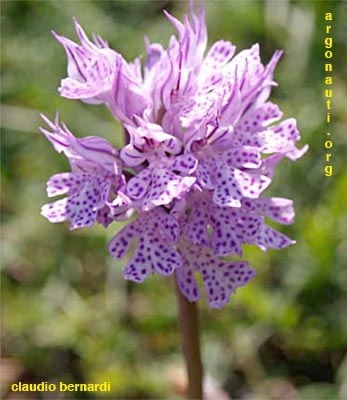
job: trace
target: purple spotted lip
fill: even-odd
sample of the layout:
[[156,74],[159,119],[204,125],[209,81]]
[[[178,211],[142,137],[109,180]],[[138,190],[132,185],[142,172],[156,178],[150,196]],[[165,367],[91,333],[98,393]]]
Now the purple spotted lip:
[[[175,274],[181,292],[191,301],[198,301],[202,294],[195,275],[200,274],[209,307],[219,308],[228,303],[231,294],[256,274],[247,261],[241,260],[243,244],[253,244],[263,250],[284,248],[295,242],[266,224],[266,219],[270,219],[280,224],[291,224],[294,220],[293,204],[290,199],[263,197],[263,193],[270,185],[275,168],[282,158],[298,159],[308,148],[297,149],[296,144],[300,138],[295,118],[283,119],[279,107],[268,100],[274,82],[273,73],[282,51],[276,51],[267,66],[261,63],[258,44],[235,55],[236,47],[228,41],[217,41],[206,54],[207,35],[203,6],[198,17],[193,11],[181,22],[165,11],[167,17],[177,31],[178,37],[172,37],[167,48],[146,38],[147,59],[142,67],[139,58],[129,63],[99,36],[93,35],[92,42],[75,19],[75,26],[80,44],[53,33],[68,55],[67,77],[61,81],[60,96],[93,104],[105,104],[129,134],[129,143],[119,150],[103,138],[91,136],[80,139],[75,137],[57,115],[54,122],[43,116],[49,129],[40,128],[58,153],[63,152],[70,161],[71,171],[55,175],[49,179],[47,186],[48,196],[66,196],[42,207],[42,214],[52,223],[68,221],[72,229],[88,227],[98,222],[106,227],[114,221],[128,221],[109,243],[109,251],[114,258],[121,260],[136,242],[136,247],[124,270],[124,278],[142,283],[149,274],[156,273],[166,276]],[[231,256],[232,261],[220,258]]]

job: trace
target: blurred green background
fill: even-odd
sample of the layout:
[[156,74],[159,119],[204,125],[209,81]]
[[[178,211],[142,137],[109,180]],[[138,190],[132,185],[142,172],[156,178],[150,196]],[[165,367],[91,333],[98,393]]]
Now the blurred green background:
[[[92,106],[60,98],[56,89],[66,73],[66,58],[63,50],[50,34],[51,29],[76,40],[71,17],[76,16],[89,35],[93,31],[101,35],[129,60],[144,52],[143,35],[166,45],[174,30],[161,12],[165,8],[180,18],[188,9],[188,2],[161,1],[3,1],[1,5],[2,39],[1,148],[2,204],[2,344],[1,383],[4,399],[54,399],[57,394],[15,394],[8,390],[11,382],[112,382],[112,393],[97,398],[130,399],[181,398],[184,385],[184,373],[177,324],[175,296],[171,279],[152,276],[143,285],[128,286],[122,277],[122,266],[108,256],[106,244],[118,229],[114,224],[106,230],[99,227],[70,232],[66,224],[50,225],[40,214],[40,206],[47,202],[44,185],[51,174],[68,170],[68,164],[38,132],[40,111],[52,117],[58,108],[62,118],[76,135],[101,135],[116,145],[122,144],[122,130],[104,106]],[[210,44],[219,39],[231,40],[239,50],[259,41],[264,62],[268,61],[275,49],[284,48],[284,55],[274,75],[280,86],[274,89],[272,99],[279,104],[287,117],[296,116],[302,136],[302,143],[310,144],[310,151],[298,162],[283,161],[278,168],[269,195],[294,198],[297,215],[295,225],[279,228],[298,242],[284,251],[263,253],[251,247],[246,249],[246,256],[259,274],[253,281],[234,295],[229,305],[220,311],[208,309],[204,301],[200,303],[203,355],[211,399],[216,400],[225,394],[234,399],[278,400],[311,399],[347,399],[347,393],[347,162],[347,90],[346,73],[347,14],[345,1],[205,1]],[[333,121],[329,127],[334,145],[332,151],[333,177],[324,177],[326,132],[324,91],[324,62],[325,12],[333,12]],[[79,398],[96,398],[95,394],[74,394]]]

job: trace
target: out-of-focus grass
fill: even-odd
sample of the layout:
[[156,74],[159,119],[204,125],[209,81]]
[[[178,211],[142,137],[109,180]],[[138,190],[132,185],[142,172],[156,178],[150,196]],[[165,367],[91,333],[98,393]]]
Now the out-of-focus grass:
[[[51,225],[39,215],[40,206],[46,202],[45,182],[51,174],[68,169],[68,164],[37,131],[40,111],[52,116],[57,108],[73,132],[80,136],[100,134],[118,146],[123,140],[120,126],[103,106],[92,106],[59,98],[56,88],[65,75],[65,54],[49,33],[50,29],[75,38],[71,17],[75,15],[88,32],[96,31],[129,60],[144,52],[143,34],[166,45],[173,31],[161,13],[164,6],[178,16],[187,11],[187,2],[153,1],[60,1],[8,1],[2,3],[2,206],[3,240],[2,264],[3,316],[2,347],[8,379],[28,381],[112,382],[112,398],[152,398],[178,396],[180,384],[173,371],[182,364],[173,287],[170,279],[153,277],[129,290],[122,278],[121,265],[111,259],[106,250],[107,241],[117,231],[117,226],[70,232],[66,225]],[[342,2],[254,2],[211,2],[205,1],[210,42],[221,38],[234,41],[239,50],[259,41],[264,61],[268,61],[276,48],[284,48],[284,54],[275,75],[280,84],[272,94],[287,116],[297,116],[304,143],[311,145],[308,154],[295,164],[285,161],[279,167],[269,194],[293,198],[296,204],[297,218],[295,225],[280,229],[298,241],[296,245],[283,251],[264,253],[248,246],[244,252],[258,272],[256,279],[234,296],[229,306],[220,311],[206,309],[204,302],[201,307],[203,349],[207,374],[215,378],[234,398],[329,399],[346,397],[347,301],[347,255],[346,99],[345,50],[346,4]],[[334,176],[324,178],[325,105],[323,95],[324,11],[333,11],[334,63],[334,81],[333,120],[330,129],[334,142],[333,154]]]

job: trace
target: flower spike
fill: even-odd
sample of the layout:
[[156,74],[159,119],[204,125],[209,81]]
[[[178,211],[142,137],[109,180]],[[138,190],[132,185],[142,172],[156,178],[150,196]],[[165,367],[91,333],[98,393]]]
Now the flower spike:
[[273,74],[283,52],[277,49],[267,64],[262,64],[259,43],[237,53],[235,43],[219,39],[206,53],[207,37],[204,7],[196,14],[191,0],[189,15],[184,15],[182,22],[164,10],[166,17],[176,30],[177,36],[172,36],[167,48],[145,37],[146,59],[142,69],[140,57],[129,63],[100,36],[93,33],[91,41],[75,17],[74,22],[79,44],[53,32],[54,37],[64,48],[67,55],[67,77],[61,81],[59,93],[64,97],[94,104],[105,104],[127,133],[128,142],[118,150],[102,137],[91,136],[76,138],[56,113],[54,122],[41,115],[48,127],[40,129],[58,153],[62,153],[69,159],[71,171],[54,175],[47,182],[48,197],[62,196],[57,201],[43,206],[41,213],[52,223],[68,221],[72,230],[99,223],[106,227],[116,220],[124,221],[124,226],[110,241],[108,249],[112,257],[119,261],[132,252],[124,270],[124,279],[142,283],[150,274],[175,275],[179,289],[190,302],[199,301],[204,293],[209,307],[220,308],[227,304],[231,295],[240,287],[245,285],[256,275],[248,262],[242,259],[244,245],[254,245],[264,251],[282,249],[296,242],[267,224],[268,219],[278,224],[293,224],[295,215],[292,200],[267,196],[266,191],[282,158],[295,161],[307,151],[307,146],[297,148],[300,137],[295,118],[284,119],[280,108],[269,100],[272,88],[277,85]]

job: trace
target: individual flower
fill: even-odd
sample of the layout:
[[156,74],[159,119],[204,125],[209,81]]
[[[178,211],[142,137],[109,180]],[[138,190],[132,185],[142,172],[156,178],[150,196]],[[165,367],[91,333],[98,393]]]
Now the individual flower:
[[168,214],[160,208],[151,211],[139,214],[136,220],[127,225],[113,238],[109,244],[109,250],[112,256],[119,260],[125,256],[131,245],[134,240],[138,238],[138,245],[133,254],[124,271],[124,278],[137,282],[141,282],[151,273],[159,273],[166,276],[172,274],[176,268],[180,268],[182,263],[180,255],[174,246],[177,241],[179,234],[179,226],[177,220]]
[[170,204],[174,199],[182,197],[192,186],[195,182],[196,178],[191,176],[197,166],[197,159],[190,153],[182,154],[183,147],[177,138],[169,134],[165,133],[159,125],[145,122],[139,119],[136,119],[139,125],[136,129],[130,126],[126,126],[127,131],[130,135],[131,143],[124,147],[121,152],[121,156],[124,162],[129,166],[136,167],[146,162],[149,165],[143,169],[135,176],[131,178],[128,182],[126,191],[128,196],[134,200],[140,200],[142,203],[142,210],[147,211],[157,206]]
[[295,242],[266,223],[269,219],[278,224],[291,224],[294,220],[293,202],[288,199],[266,197],[266,189],[270,186],[277,166],[284,157],[294,161],[303,155],[308,147],[296,148],[300,138],[295,118],[281,120],[283,116],[278,106],[269,100],[272,87],[277,85],[274,79],[274,70],[283,52],[277,50],[267,65],[261,63],[259,44],[236,54],[236,46],[230,42],[221,40],[213,44],[206,54],[207,34],[203,6],[198,17],[191,4],[190,16],[185,15],[182,23],[165,11],[167,17],[177,31],[177,38],[172,36],[166,48],[145,38],[147,57],[142,67],[139,58],[130,64],[100,37],[95,35],[91,42],[75,19],[75,26],[81,45],[54,34],[66,50],[68,58],[68,77],[62,80],[60,91],[62,96],[90,103],[104,103],[121,123],[129,141],[119,150],[103,139],[92,137],[76,139],[65,126],[45,119],[51,131],[40,128],[58,152],[64,152],[70,161],[72,172],[55,175],[48,181],[48,195],[66,195],[66,197],[43,207],[42,212],[51,222],[69,221],[72,229],[99,223],[107,226],[115,220],[123,220],[125,224],[109,243],[109,253],[119,261],[129,252],[133,252],[124,269],[124,278],[143,283],[149,274],[175,275],[179,289],[190,302],[200,300],[201,293],[196,275],[200,275],[208,306],[218,308],[224,306],[237,288],[246,284],[256,274],[248,262],[242,259],[244,244],[256,245],[263,250],[285,248]]
[[195,245],[189,241],[189,238],[182,236],[179,247],[182,257],[182,267],[178,269],[176,273],[178,286],[181,291],[189,301],[195,301],[199,300],[201,296],[200,291],[195,275],[197,271],[201,276],[208,303],[211,308],[222,308],[229,300],[230,295],[235,292],[237,288],[245,285],[251,279],[255,276],[255,271],[249,267],[248,262],[242,261],[224,261],[218,258],[211,248],[202,246]]
[[49,197],[61,195],[67,195],[67,197],[43,206],[41,212],[49,221],[55,223],[67,220],[70,224],[71,229],[92,226],[98,218],[106,227],[109,223],[109,215],[108,204],[115,193],[122,187],[124,178],[121,173],[121,164],[118,153],[105,139],[91,136],[81,139],[77,139],[64,124],[59,125],[57,113],[54,123],[44,116],[42,116],[52,131],[40,128],[57,152],[65,154],[70,162],[72,172],[61,173],[53,176],[47,181],[47,193]]
[[71,99],[79,99],[86,103],[97,104],[105,103],[118,120],[130,123],[134,114],[141,115],[148,106],[151,101],[149,97],[142,89],[142,81],[139,60],[135,60],[133,64],[128,64],[119,53],[111,49],[106,41],[97,35],[93,34],[94,42],[90,41],[79,23],[74,18],[75,28],[81,44],[77,44],[69,39],[52,32],[57,41],[62,44],[66,52],[68,61],[67,69],[68,77],[62,80],[59,89],[59,93],[64,97]]
[[73,99],[77,98],[89,103],[103,103],[112,86],[116,70],[116,61],[118,54],[114,50],[110,49],[108,43],[99,36],[94,35],[94,42],[90,41],[76,19],[74,19],[75,28],[81,44],[77,44],[69,39],[61,36],[53,31],[52,32],[57,41],[62,44],[66,52],[68,63],[67,67],[68,77],[62,80],[59,92],[62,96]]

